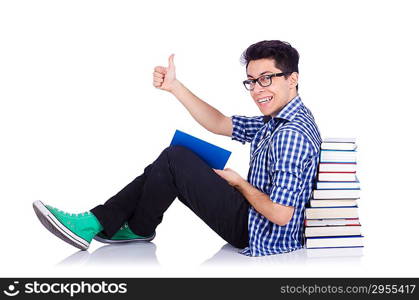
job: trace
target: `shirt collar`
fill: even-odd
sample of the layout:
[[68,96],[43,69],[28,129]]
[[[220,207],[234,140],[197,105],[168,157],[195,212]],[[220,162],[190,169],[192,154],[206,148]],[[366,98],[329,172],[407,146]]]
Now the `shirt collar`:
[[297,111],[298,111],[302,104],[301,98],[298,95],[290,101],[286,106],[282,108],[280,112],[273,118],[270,116],[264,116],[263,118],[263,122],[266,123],[273,119],[277,120],[282,119],[289,121],[290,121],[294,118]]

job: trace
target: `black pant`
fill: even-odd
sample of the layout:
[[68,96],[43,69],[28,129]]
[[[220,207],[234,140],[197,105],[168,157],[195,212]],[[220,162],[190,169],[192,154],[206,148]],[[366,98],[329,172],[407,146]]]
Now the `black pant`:
[[172,146],[165,149],[154,163],[146,167],[143,174],[136,178],[123,189],[104,204],[96,207],[90,211],[98,218],[104,228],[104,232],[110,237],[114,235],[126,220],[132,231],[140,236],[148,236],[154,233],[157,226],[161,223],[164,213],[176,197],[188,207],[220,236],[226,241],[237,248],[245,248],[248,244],[248,212],[249,204],[242,194],[220,177],[203,161],[191,151],[183,147]]

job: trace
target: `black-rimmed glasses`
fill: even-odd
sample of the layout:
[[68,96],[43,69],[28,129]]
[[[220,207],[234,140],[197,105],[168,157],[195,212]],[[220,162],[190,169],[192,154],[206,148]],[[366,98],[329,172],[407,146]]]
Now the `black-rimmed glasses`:
[[267,87],[271,85],[272,83],[272,77],[278,77],[285,76],[293,73],[291,72],[281,72],[283,73],[278,73],[263,75],[259,77],[256,79],[248,79],[243,81],[243,83],[246,89],[250,91],[252,91],[254,88],[256,84],[256,82],[262,87]]

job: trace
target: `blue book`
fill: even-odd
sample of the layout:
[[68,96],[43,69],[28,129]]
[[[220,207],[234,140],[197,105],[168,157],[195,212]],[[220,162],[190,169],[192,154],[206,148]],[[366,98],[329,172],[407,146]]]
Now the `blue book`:
[[211,168],[218,169],[224,169],[225,166],[231,154],[231,152],[222,148],[195,137],[177,129],[170,144],[170,145],[177,146],[182,146],[187,148],[193,152],[197,155],[208,164]]

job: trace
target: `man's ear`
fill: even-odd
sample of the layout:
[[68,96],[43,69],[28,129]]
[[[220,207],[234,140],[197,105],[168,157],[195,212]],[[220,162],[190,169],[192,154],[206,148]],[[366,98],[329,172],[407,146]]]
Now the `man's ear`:
[[290,88],[295,88],[298,84],[298,78],[299,74],[296,72],[294,72],[289,76]]

